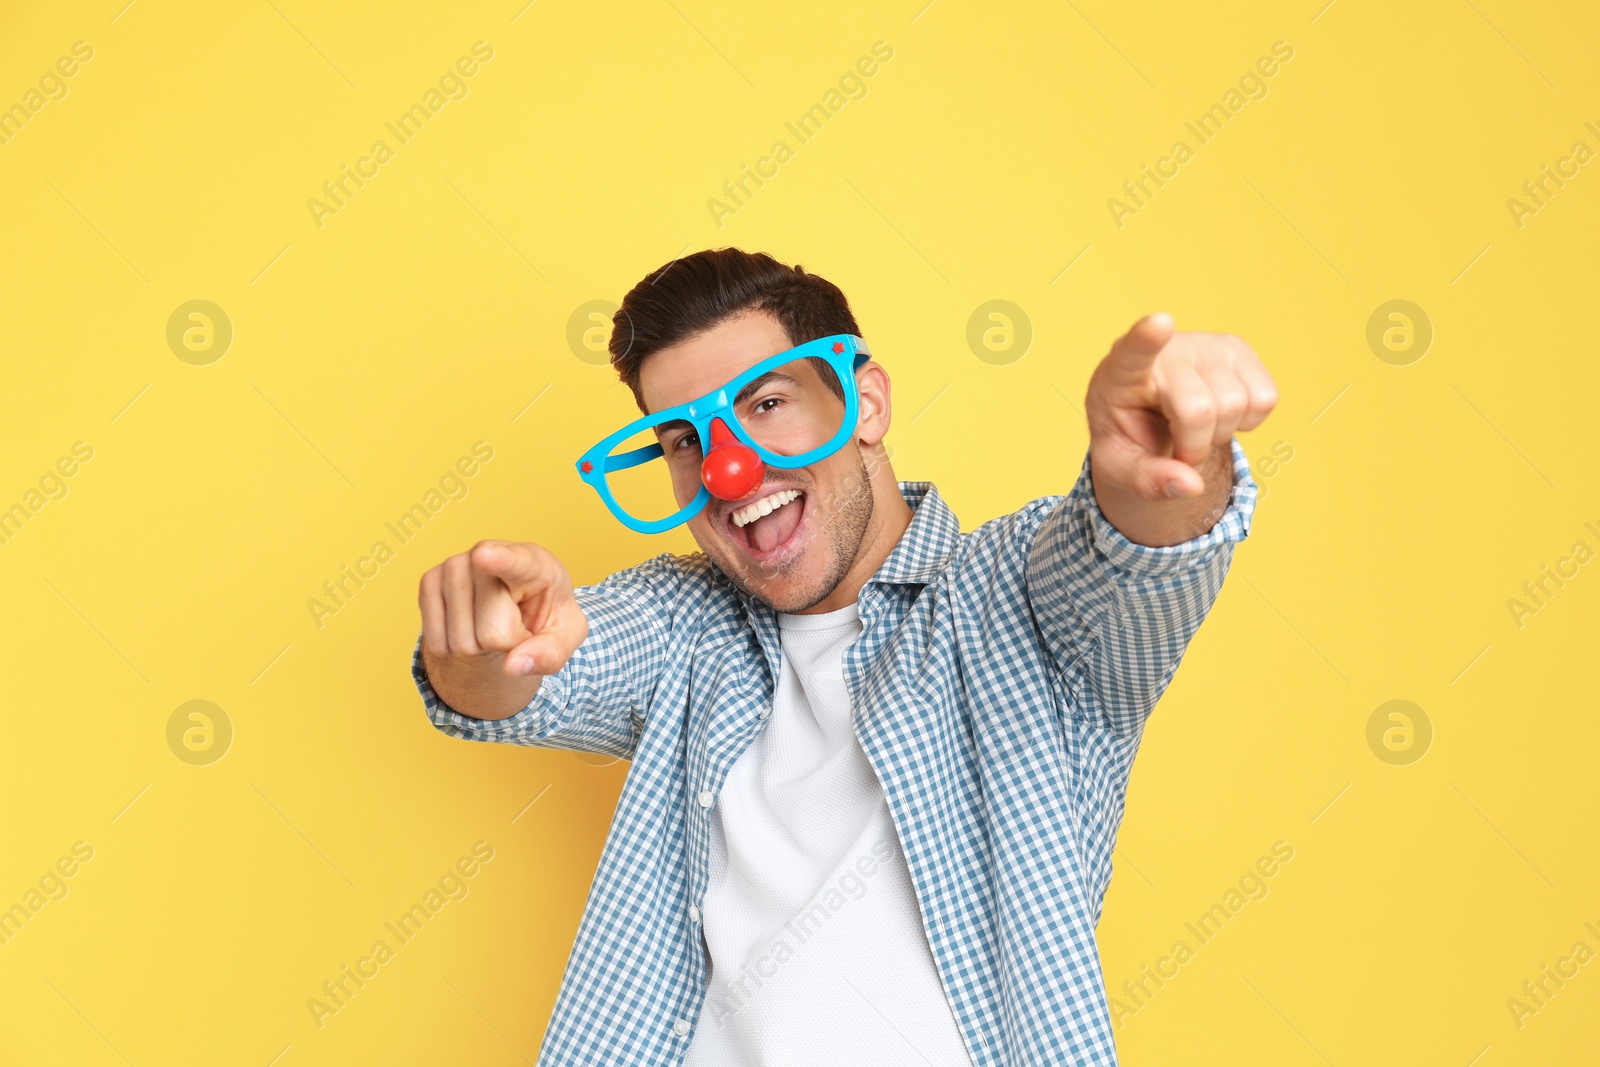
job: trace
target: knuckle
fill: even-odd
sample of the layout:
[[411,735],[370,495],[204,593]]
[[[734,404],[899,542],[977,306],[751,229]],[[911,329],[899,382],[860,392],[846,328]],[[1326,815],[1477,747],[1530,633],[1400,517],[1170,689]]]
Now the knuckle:
[[462,558],[466,560],[471,567],[477,568],[484,549],[497,548],[514,550],[515,546],[504,542],[491,539],[478,540],[467,552],[462,554]]
[[1217,398],[1217,408],[1220,419],[1237,420],[1249,406],[1249,400],[1247,392],[1242,388],[1230,388],[1219,391]]
[[517,643],[515,636],[502,628],[492,627],[483,627],[477,636],[477,641],[480,648],[486,652],[505,652],[515,647]]

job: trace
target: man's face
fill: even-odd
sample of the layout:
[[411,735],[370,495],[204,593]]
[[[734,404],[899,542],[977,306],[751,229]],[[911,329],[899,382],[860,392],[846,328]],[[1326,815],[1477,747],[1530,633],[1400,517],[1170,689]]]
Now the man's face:
[[[859,554],[873,515],[873,486],[855,437],[836,452],[811,466],[785,469],[767,466],[763,485],[736,501],[713,498],[687,525],[699,546],[740,588],[782,612],[799,612],[821,602],[838,586]],[[648,410],[652,412],[703,397],[762,360],[794,346],[775,316],[752,311],[647,357],[640,368],[640,389]],[[797,454],[816,442],[806,426],[839,426],[845,404],[813,376],[793,386],[804,392],[806,415],[787,415],[796,437],[788,446],[783,440],[763,440],[764,445],[783,454]],[[667,455],[678,503],[685,506],[700,489],[700,468],[709,442],[699,442],[687,426],[668,424],[659,435]],[[741,525],[734,517],[749,518],[748,506],[789,490],[801,494],[752,522]],[[804,379],[810,365],[800,361],[796,377]],[[754,417],[745,425],[756,433]],[[789,413],[802,405],[788,404]]]

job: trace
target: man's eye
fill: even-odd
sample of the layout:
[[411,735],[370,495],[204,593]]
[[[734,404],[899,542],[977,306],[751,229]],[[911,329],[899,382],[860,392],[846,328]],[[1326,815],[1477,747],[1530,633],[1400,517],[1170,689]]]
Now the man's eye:
[[686,442],[698,445],[696,436],[692,431],[679,437],[673,446],[674,450],[681,451]]

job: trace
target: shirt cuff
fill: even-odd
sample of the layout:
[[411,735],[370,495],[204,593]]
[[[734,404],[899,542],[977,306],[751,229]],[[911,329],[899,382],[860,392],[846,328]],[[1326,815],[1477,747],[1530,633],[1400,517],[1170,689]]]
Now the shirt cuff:
[[508,741],[534,732],[566,705],[565,681],[557,674],[545,675],[538,689],[527,705],[508,718],[497,720],[484,720],[460,713],[445,703],[432,686],[427,674],[422,655],[422,637],[420,633],[413,651],[411,668],[412,678],[424,702],[429,720],[442,732],[450,736],[470,740],[491,741]]
[[1236,437],[1231,439],[1233,483],[1225,509],[1208,531],[1189,540],[1170,546],[1146,546],[1132,542],[1105,517],[1098,505],[1093,492],[1090,453],[1086,453],[1079,478],[1079,486],[1089,518],[1093,544],[1112,566],[1132,574],[1163,574],[1192,565],[1197,559],[1212,554],[1222,546],[1230,546],[1248,537],[1258,491],[1243,447]]

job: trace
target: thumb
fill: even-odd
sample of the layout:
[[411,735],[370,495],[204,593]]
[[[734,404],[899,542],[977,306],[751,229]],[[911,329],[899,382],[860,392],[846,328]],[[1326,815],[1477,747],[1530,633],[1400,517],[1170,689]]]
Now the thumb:
[[578,604],[574,601],[555,607],[537,631],[521,642],[507,654],[503,668],[507,674],[553,674],[560,670],[588,635],[589,629],[587,618]]
[[1174,331],[1174,322],[1170,314],[1163,312],[1156,312],[1141,318],[1121,337],[1113,345],[1110,356],[1123,369],[1137,372],[1147,369],[1171,338]]
[[1094,476],[1111,485],[1133,493],[1147,500],[1156,501],[1195,496],[1203,492],[1205,487],[1204,478],[1197,469],[1181,461],[1145,451],[1133,442],[1125,438],[1093,442],[1097,469]]

